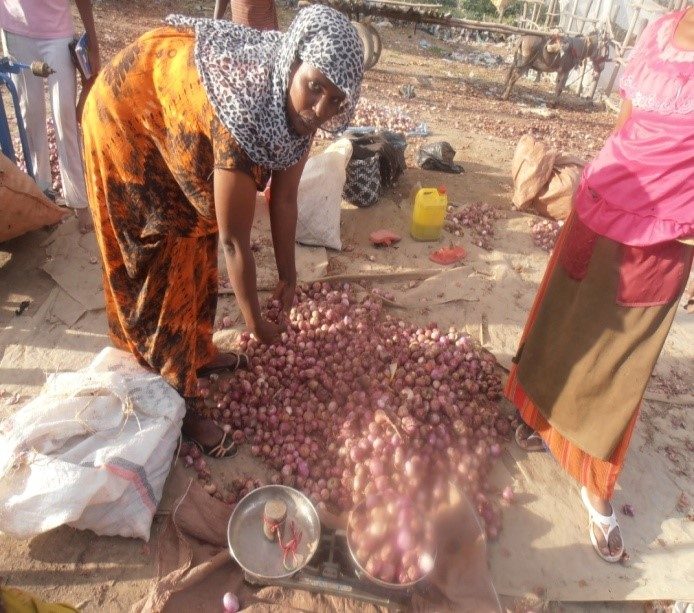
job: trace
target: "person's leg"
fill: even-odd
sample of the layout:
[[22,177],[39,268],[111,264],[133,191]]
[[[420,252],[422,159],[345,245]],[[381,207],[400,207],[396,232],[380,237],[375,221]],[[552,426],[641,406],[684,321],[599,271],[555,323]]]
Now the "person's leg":
[[615,519],[615,526],[610,531],[610,519],[614,512],[610,499],[598,494],[592,493],[586,488],[586,496],[593,510],[603,517],[598,518],[594,515],[590,528],[595,536],[596,546],[605,558],[614,558],[621,555],[623,551],[623,544],[620,528]]
[[56,72],[48,78],[49,92],[56,133],[56,139],[63,191],[67,205],[76,210],[79,221],[80,231],[85,232],[93,228],[88,206],[84,178],[83,165],[76,114],[76,72],[69,51],[68,45],[71,39],[65,38],[40,42],[45,60]]
[[[45,97],[44,92],[44,79],[33,75],[30,71],[26,70],[17,75],[11,75],[19,95],[22,117],[26,130],[34,170],[37,183],[41,190],[52,188],[46,121]],[[12,56],[18,61],[25,64],[38,60],[47,61],[41,54],[37,39],[16,35],[5,31],[4,35],[7,54]]]

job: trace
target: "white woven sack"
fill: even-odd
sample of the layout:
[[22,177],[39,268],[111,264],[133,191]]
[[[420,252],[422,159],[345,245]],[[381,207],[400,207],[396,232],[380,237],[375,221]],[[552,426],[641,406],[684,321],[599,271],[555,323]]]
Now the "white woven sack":
[[78,372],[51,375],[39,396],[0,424],[0,532],[19,537],[30,537],[64,524],[81,529],[90,529],[101,535],[117,535],[148,540],[153,517],[159,503],[177,444],[185,411],[184,399],[158,375],[139,366],[132,355],[112,348],[105,348],[88,367]]
[[352,154],[352,144],[346,139],[340,139],[331,145],[323,152],[309,159],[305,166],[298,189],[298,214],[296,236],[296,241],[302,244],[316,246],[323,246],[337,250],[341,250],[340,221],[342,194],[346,178],[346,168]]

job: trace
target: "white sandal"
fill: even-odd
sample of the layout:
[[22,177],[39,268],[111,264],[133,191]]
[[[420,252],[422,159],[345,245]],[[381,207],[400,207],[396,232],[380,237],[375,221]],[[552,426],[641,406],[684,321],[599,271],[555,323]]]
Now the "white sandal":
[[588,496],[588,491],[584,485],[581,489],[581,498],[584,506],[588,512],[589,518],[589,530],[591,542],[597,554],[606,562],[613,563],[620,561],[624,554],[624,543],[622,538],[622,545],[618,553],[613,555],[605,555],[600,548],[594,530],[594,526],[598,526],[602,532],[609,549],[609,536],[615,528],[619,529],[619,527],[613,507],[612,514],[608,516],[603,515],[596,511],[592,505]]

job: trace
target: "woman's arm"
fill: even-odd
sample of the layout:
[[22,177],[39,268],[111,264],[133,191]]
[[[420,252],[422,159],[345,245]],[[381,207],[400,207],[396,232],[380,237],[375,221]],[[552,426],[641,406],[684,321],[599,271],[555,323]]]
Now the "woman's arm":
[[308,156],[308,152],[294,165],[284,170],[273,172],[271,186],[270,213],[272,237],[279,279],[279,283],[274,296],[281,301],[286,312],[291,309],[296,284],[295,245],[297,214],[297,200],[298,188],[301,177]]
[[628,98],[623,99],[615,126],[612,133],[618,133],[631,116],[632,108],[632,103]]
[[237,302],[246,323],[250,330],[264,343],[272,342],[280,333],[280,327],[262,318],[257,292],[255,263],[250,246],[250,234],[254,216],[256,195],[256,185],[251,177],[240,171],[215,168],[214,174],[214,195],[216,215],[220,238],[230,279],[234,289]]
[[101,67],[100,62],[99,44],[94,23],[92,5],[92,0],[76,0],[76,5],[86,32],[88,39],[88,54],[92,76],[92,80],[99,72]]
[[214,19],[219,19],[223,18],[225,12],[229,4],[229,0],[216,0],[215,4],[214,15]]

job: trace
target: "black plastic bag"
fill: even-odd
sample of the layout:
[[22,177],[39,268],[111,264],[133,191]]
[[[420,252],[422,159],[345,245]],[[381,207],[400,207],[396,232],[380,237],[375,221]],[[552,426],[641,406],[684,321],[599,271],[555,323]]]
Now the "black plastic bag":
[[418,165],[423,169],[439,171],[457,174],[464,172],[463,167],[453,161],[456,152],[448,142],[444,141],[439,141],[424,145],[418,150],[417,161]]

